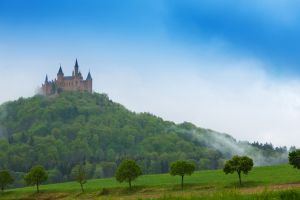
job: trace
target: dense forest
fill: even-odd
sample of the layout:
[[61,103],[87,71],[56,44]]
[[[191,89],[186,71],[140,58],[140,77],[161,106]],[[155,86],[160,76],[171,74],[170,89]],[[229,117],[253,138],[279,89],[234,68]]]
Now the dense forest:
[[287,147],[274,147],[270,144],[238,142],[229,135],[198,127],[188,122],[177,124],[162,119],[149,113],[139,113],[131,112],[123,106],[110,100],[106,94],[78,92],[64,92],[57,96],[48,97],[37,95],[30,98],[21,98],[15,101],[8,102],[0,106],[0,169],[9,169],[14,174],[16,180],[15,186],[24,185],[22,177],[33,165],[38,164],[42,165],[47,169],[49,176],[48,182],[60,182],[70,180],[72,168],[79,163],[85,163],[88,169],[88,178],[110,177],[114,176],[116,168],[124,158],[130,158],[136,160],[141,167],[144,174],[153,173],[163,173],[168,172],[171,163],[179,159],[190,160],[194,162],[197,170],[206,169],[215,169],[223,167],[225,160],[236,154],[244,154],[252,157],[256,165],[274,164],[287,162]]

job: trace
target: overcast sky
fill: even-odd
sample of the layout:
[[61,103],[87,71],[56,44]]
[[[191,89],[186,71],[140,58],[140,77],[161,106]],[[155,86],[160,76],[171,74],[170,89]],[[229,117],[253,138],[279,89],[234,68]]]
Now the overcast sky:
[[80,69],[85,77],[90,69],[94,83],[94,91],[108,94],[111,99],[124,105],[132,111],[141,112],[150,112],[165,119],[177,122],[189,121],[199,126],[230,134],[239,140],[270,142],[276,145],[300,146],[300,25],[300,2],[291,0],[253,0],[249,1],[217,0],[202,1],[190,0],[59,0],[0,0],[0,103],[34,95],[48,74],[49,79],[54,79],[61,63],[65,75],[70,75],[77,57]]

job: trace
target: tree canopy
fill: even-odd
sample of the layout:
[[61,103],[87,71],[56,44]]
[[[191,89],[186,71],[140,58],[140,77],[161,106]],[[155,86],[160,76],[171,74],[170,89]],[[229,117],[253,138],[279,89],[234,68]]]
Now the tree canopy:
[[289,163],[295,168],[300,169],[300,149],[298,149],[289,153]]
[[5,170],[1,170],[0,173],[0,183],[1,191],[3,192],[6,186],[7,186],[13,183],[14,182],[14,178],[11,175],[9,171]]
[[231,159],[227,161],[226,162],[224,167],[223,170],[225,173],[225,174],[237,172],[239,179],[240,186],[242,184],[241,179],[241,173],[248,174],[248,172],[252,169],[253,165],[253,160],[250,158],[246,156],[241,156],[235,155],[237,156],[233,156],[232,159]]
[[183,190],[183,180],[185,175],[191,175],[195,170],[195,165],[188,161],[180,160],[173,163],[172,164],[170,170],[170,174],[174,176],[177,175],[181,176],[181,186]]
[[47,172],[45,171],[44,167],[40,165],[35,165],[37,166],[32,167],[32,169],[28,172],[24,178],[27,184],[30,185],[36,185],[37,192],[39,192],[39,185],[43,182],[47,180],[48,178]]
[[140,168],[136,163],[134,160],[126,160],[128,159],[122,161],[122,162],[118,168],[116,174],[116,180],[120,182],[124,182],[124,181],[129,183],[129,187],[131,190],[131,182],[135,180],[138,176],[142,175],[142,172]]

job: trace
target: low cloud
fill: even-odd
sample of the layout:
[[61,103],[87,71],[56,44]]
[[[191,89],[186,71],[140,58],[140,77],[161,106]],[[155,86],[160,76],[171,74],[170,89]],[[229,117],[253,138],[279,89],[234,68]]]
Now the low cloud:
[[95,86],[98,90],[109,94],[112,99],[123,104],[132,110],[141,112],[146,111],[153,113],[166,119],[180,123],[184,121],[189,121],[201,127],[213,129],[220,132],[224,132],[230,134],[239,140],[243,140],[265,142],[271,142],[277,146],[290,146],[295,145],[300,146],[298,138],[299,133],[300,105],[300,84],[299,80],[283,79],[276,78],[267,75],[260,63],[252,60],[243,60],[245,61],[223,63],[223,67],[210,66],[204,63],[206,69],[201,69],[202,62],[194,62],[190,63],[186,62],[181,66],[180,60],[172,69],[161,68],[146,72],[137,71],[132,69],[128,70],[124,69],[122,71],[112,70],[96,74],[98,78],[95,82]]

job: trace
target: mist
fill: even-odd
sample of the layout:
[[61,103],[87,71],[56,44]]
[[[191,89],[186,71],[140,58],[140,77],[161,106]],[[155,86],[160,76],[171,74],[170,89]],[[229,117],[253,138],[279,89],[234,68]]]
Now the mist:
[[238,141],[229,135],[228,134],[220,133],[212,130],[199,128],[194,128],[190,130],[182,129],[178,130],[180,134],[183,134],[191,140],[196,141],[200,144],[210,147],[222,153],[226,159],[230,159],[232,156],[237,155],[244,156],[248,156],[252,158],[255,166],[263,166],[281,164],[288,162],[288,150],[284,147],[280,147],[274,148],[271,144],[267,144],[269,148],[273,148],[272,150],[268,150],[260,148],[248,142],[244,141]]

